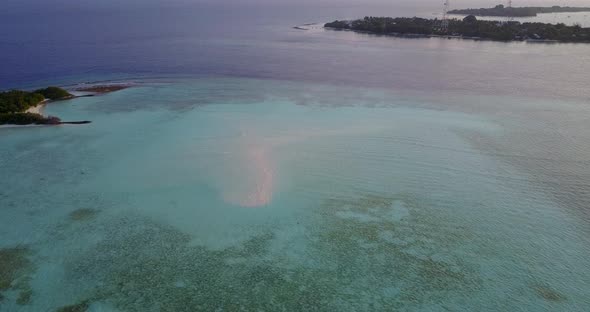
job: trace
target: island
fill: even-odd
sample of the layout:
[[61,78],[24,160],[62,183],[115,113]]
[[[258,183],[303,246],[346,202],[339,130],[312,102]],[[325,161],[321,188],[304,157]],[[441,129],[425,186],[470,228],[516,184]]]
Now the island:
[[128,88],[132,86],[128,84],[115,84],[111,85],[95,85],[79,87],[74,90],[77,91],[92,93],[90,94],[93,95],[104,94],[123,90]]
[[57,87],[49,87],[32,91],[13,90],[0,92],[0,125],[52,125],[75,124],[87,124],[91,121],[61,121],[60,118],[52,116],[43,116],[41,113],[41,107],[50,102],[59,101],[83,97],[102,95],[130,88],[132,84],[106,84],[104,85],[84,85],[69,89],[83,94],[74,95],[64,89]]
[[496,21],[478,20],[473,14],[461,19],[449,19],[447,28],[443,27],[443,21],[436,19],[427,19],[415,17],[411,18],[400,17],[396,18],[388,17],[371,17],[350,21],[343,21],[337,20],[324,25],[326,29],[343,30],[348,30],[365,33],[406,37],[448,37],[464,39],[505,41],[556,42],[590,43],[590,28],[584,28],[579,25],[569,26],[563,24],[529,23],[521,23],[517,21],[500,22]]
[[46,117],[41,115],[36,108],[49,101],[65,100],[73,97],[73,95],[63,89],[56,87],[48,87],[48,88],[36,90],[31,92],[27,91],[15,90],[0,92],[0,125],[6,124],[25,125],[31,124],[46,125],[52,125],[61,124],[62,122],[59,118],[51,116]]
[[447,12],[450,14],[464,15],[487,16],[510,17],[533,17],[545,13],[567,13],[586,12],[590,12],[590,7],[563,7],[559,6],[545,7],[506,7],[500,4],[492,8],[466,9],[457,9]]

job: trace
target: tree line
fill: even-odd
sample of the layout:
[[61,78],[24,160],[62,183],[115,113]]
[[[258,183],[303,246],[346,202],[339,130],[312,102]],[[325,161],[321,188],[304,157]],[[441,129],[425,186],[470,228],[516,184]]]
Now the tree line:
[[53,100],[58,100],[73,97],[70,93],[63,89],[56,87],[50,87],[37,90],[31,92],[19,90],[13,90],[2,92],[0,92],[0,114],[18,113],[23,112],[32,107],[36,106],[46,99]]
[[412,18],[368,17],[352,21],[336,21],[325,24],[325,27],[341,30],[345,29],[380,34],[406,34],[429,35],[452,35],[504,41],[523,40],[548,40],[564,42],[590,42],[590,28],[583,28],[579,25],[569,26],[562,23],[558,24],[534,23],[522,23],[515,21],[505,22],[478,20],[475,16],[471,15],[462,20],[458,19],[452,19],[448,21],[448,29],[443,29],[441,20],[436,19]]

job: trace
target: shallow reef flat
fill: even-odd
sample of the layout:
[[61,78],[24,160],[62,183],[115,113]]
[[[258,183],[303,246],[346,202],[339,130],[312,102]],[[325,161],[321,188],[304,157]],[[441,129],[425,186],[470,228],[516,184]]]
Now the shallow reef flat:
[[[401,94],[388,90],[264,80],[221,78],[142,83],[121,93],[72,99],[69,104],[47,106],[48,113],[71,118],[93,115],[93,124],[82,128],[73,127],[4,129],[0,151],[0,169],[4,175],[23,177],[16,180],[0,180],[0,311],[10,311],[228,311],[424,311],[506,311],[517,305],[524,311],[583,311],[590,307],[587,224],[564,198],[574,202],[578,198],[551,183],[554,172],[583,171],[582,162],[561,161],[558,154],[546,155],[538,152],[538,137],[512,137],[515,128],[519,135],[543,133],[544,140],[561,134],[545,122],[522,123],[521,116],[498,116],[495,109],[486,109],[489,102],[545,115],[547,111],[521,99],[489,97],[468,98],[456,94],[448,104],[429,94]],[[549,172],[527,170],[540,164]],[[473,113],[473,105],[480,105],[482,112]],[[562,107],[583,108],[566,102]]]

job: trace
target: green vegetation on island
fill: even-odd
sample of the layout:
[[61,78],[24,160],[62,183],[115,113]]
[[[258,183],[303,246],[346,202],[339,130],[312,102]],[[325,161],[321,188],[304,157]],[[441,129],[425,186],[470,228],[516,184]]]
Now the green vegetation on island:
[[504,41],[532,41],[579,42],[590,43],[590,28],[583,28],[579,25],[569,26],[562,24],[530,23],[522,23],[515,21],[505,22],[478,20],[474,15],[469,15],[462,20],[456,19],[448,20],[448,30],[441,27],[442,21],[437,19],[411,18],[369,17],[352,21],[336,21],[325,24],[325,27],[340,30],[349,30],[361,32],[388,35],[412,37],[445,36],[452,36],[469,39],[480,39]]
[[48,87],[48,88],[36,90],[32,92],[17,90],[13,90],[4,92],[0,92],[0,124],[13,124],[17,125],[38,124],[50,125],[62,123],[58,117],[45,117],[37,113],[25,112],[29,109],[38,105],[47,100],[61,100],[73,97],[70,93],[63,89],[56,87]]
[[16,113],[23,112],[30,108],[38,105],[45,100],[61,100],[73,97],[70,93],[63,89],[56,87],[48,87],[48,88],[36,90],[32,92],[17,90],[13,90],[4,92],[0,92],[0,114],[11,113]]
[[0,114],[12,113],[23,112],[32,107],[36,106],[46,99],[44,97],[42,94],[16,90],[4,92],[0,92]]
[[563,7],[559,6],[545,7],[506,7],[500,4],[492,8],[466,9],[457,9],[449,11],[449,14],[467,15],[486,16],[513,17],[533,17],[538,15],[536,14],[551,13],[565,13],[586,12],[590,12],[590,7]]
[[73,90],[77,91],[91,93],[86,95],[74,96],[62,88],[54,87],[49,87],[32,91],[13,90],[0,92],[0,124],[27,125],[31,124],[46,125],[79,124],[87,124],[91,122],[86,120],[82,121],[69,121],[65,122],[56,117],[49,116],[45,117],[37,112],[38,110],[31,109],[47,101],[54,101],[70,99],[77,97],[85,97],[105,94],[122,90],[131,87],[131,85],[125,84],[113,84],[111,85],[94,85],[81,87]]
[[62,100],[67,99],[72,97],[74,96],[65,90],[58,87],[47,87],[47,88],[34,91],[34,93],[37,93],[43,95],[46,99],[55,100]]
[[57,117],[51,116],[46,117],[36,113],[21,112],[23,113],[16,113],[0,114],[0,125],[4,124],[23,125],[35,124],[40,125],[52,125],[61,124],[61,120]]

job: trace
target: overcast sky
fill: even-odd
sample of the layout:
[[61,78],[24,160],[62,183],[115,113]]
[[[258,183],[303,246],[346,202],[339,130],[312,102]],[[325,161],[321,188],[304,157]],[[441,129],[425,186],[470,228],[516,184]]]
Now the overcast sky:
[[[238,7],[262,5],[280,7],[300,7],[304,6],[311,7],[336,7],[353,6],[362,8],[363,6],[372,7],[381,5],[412,9],[433,10],[442,6],[443,0],[0,0],[2,9],[1,15],[20,12],[31,10],[46,11],[50,9],[75,9],[79,8],[90,9],[96,8],[109,9],[113,8],[128,9],[158,7],[176,7],[200,5],[208,5],[230,9]],[[513,0],[514,6],[526,6],[530,5],[549,6],[555,5],[568,6],[590,6],[590,0]],[[500,3],[506,3],[508,0],[451,0],[452,8],[490,7]]]
[[[23,5],[32,4],[57,5],[59,4],[84,5],[93,6],[114,5],[128,5],[165,4],[171,3],[180,4],[207,3],[228,3],[241,4],[248,3],[255,4],[260,3],[269,4],[286,3],[290,4],[311,3],[341,4],[345,5],[356,4],[360,5],[365,4],[384,4],[397,3],[410,4],[414,3],[418,5],[426,3],[436,5],[443,2],[443,0],[99,0],[101,1],[93,0],[2,0],[3,3],[8,3],[15,4],[19,3]],[[590,0],[513,0],[514,6],[535,5],[567,5],[590,6]],[[485,6],[489,6],[508,1],[492,0],[451,0],[452,6],[462,7]]]

